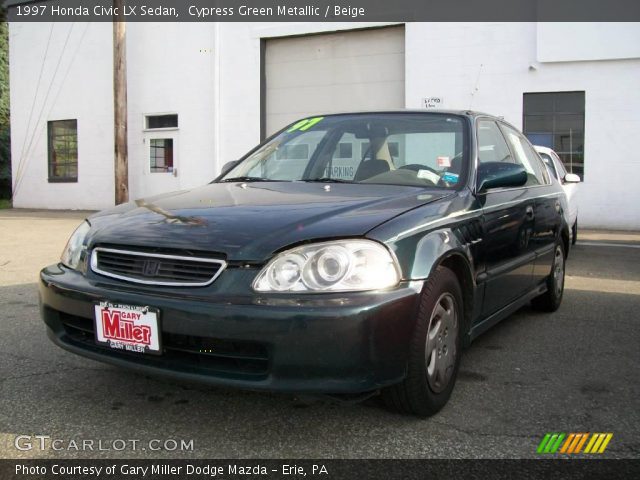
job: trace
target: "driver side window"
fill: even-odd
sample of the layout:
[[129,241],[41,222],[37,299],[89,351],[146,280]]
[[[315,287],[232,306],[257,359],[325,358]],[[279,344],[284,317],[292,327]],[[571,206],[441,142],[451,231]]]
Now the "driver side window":
[[495,162],[503,162],[514,163],[510,150],[500,130],[495,122],[490,120],[480,120],[477,127],[478,147],[478,157],[480,163]]
[[515,162],[523,166],[527,173],[528,179],[525,186],[542,185],[548,183],[545,177],[543,168],[537,155],[524,137],[512,128],[506,125],[502,124],[505,134],[515,156]]

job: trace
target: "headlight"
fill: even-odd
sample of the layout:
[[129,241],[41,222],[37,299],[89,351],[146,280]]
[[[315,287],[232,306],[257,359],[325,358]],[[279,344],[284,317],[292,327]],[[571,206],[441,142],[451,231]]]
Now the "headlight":
[[357,291],[381,289],[395,286],[400,279],[396,263],[390,252],[379,243],[368,240],[341,240],[301,246],[278,254],[263,268],[253,283],[254,290],[261,292],[290,292]]
[[84,244],[86,236],[90,229],[90,224],[85,220],[73,233],[69,239],[65,247],[61,256],[61,262],[67,267],[78,270],[80,263],[82,251],[86,248]]

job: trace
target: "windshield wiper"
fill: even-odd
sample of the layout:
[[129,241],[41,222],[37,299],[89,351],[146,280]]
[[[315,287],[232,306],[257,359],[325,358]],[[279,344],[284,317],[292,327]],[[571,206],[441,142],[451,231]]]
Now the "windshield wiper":
[[305,179],[302,181],[307,182],[338,183],[355,183],[354,181],[350,180],[339,179],[335,178],[322,177],[320,178]]
[[267,178],[248,176],[239,176],[241,177],[236,177],[228,178],[221,180],[222,183],[233,182],[261,182],[274,181],[276,180],[271,180]]

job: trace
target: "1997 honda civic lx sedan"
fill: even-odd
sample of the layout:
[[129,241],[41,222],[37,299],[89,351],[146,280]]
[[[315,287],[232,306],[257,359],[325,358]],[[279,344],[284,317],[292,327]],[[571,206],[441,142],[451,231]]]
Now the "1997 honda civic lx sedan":
[[428,417],[443,407],[452,393],[463,348],[475,337],[528,302],[545,311],[555,311],[561,302],[570,235],[563,212],[567,208],[565,195],[523,135],[503,120],[475,112],[399,112],[338,114],[302,119],[272,136],[240,160],[226,165],[221,176],[205,186],[128,203],[90,216],[71,236],[58,264],[44,268],[40,275],[41,313],[52,341],[79,355],[148,373],[167,374],[176,378],[251,389],[312,393],[349,394],[349,399],[379,391],[390,405],[404,412]]

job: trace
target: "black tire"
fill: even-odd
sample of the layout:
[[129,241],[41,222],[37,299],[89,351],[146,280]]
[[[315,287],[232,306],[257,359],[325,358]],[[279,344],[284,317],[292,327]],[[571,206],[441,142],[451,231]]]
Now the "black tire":
[[551,271],[547,279],[547,291],[543,294],[537,297],[532,300],[532,306],[538,310],[548,312],[553,312],[558,309],[562,301],[564,288],[565,272],[565,254],[562,242],[556,244],[554,252],[554,260]]
[[572,228],[572,242],[571,240],[572,245],[575,245],[577,241],[578,231],[578,223],[577,218]]
[[[462,351],[461,341],[464,325],[464,307],[461,287],[456,275],[448,268],[439,266],[427,281],[422,292],[414,330],[409,348],[408,371],[405,381],[382,390],[382,398],[387,406],[402,413],[415,415],[421,417],[428,417],[438,412],[449,400],[455,384]],[[431,351],[430,362],[425,358],[428,347]],[[430,340],[426,338],[431,329],[434,335]],[[428,375],[428,363],[432,373]],[[455,334],[452,326],[455,321]]]

